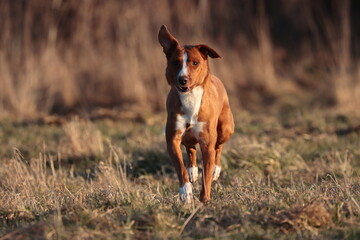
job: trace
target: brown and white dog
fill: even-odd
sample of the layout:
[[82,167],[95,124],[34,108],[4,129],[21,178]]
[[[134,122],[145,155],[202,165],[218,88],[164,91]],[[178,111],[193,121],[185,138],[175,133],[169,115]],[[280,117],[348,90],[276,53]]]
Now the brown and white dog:
[[[187,45],[181,46],[175,38],[168,31],[164,24],[160,29],[158,38],[167,59],[166,77],[171,88],[167,98],[166,106],[168,115],[167,117],[166,132],[167,149],[170,156],[176,169],[180,184],[180,199],[188,203],[192,201],[193,194],[191,182],[195,182],[198,177],[198,170],[196,160],[196,144],[199,143],[203,160],[203,183],[200,198],[201,202],[206,202],[210,200],[211,183],[219,178],[221,169],[220,158],[223,144],[229,139],[234,130],[234,125],[233,116],[230,108],[227,94],[223,84],[218,78],[210,74],[208,62],[208,57],[215,58],[220,58],[219,54],[207,45]],[[180,146],[182,143],[185,147],[189,158],[188,168],[185,167]]]

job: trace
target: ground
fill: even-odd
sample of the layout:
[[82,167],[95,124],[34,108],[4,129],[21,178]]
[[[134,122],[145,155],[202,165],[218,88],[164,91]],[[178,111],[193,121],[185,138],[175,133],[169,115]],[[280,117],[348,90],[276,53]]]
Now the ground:
[[[241,111],[235,114],[236,131],[231,140],[225,145],[222,158],[222,172],[219,180],[212,185],[212,201],[204,207],[195,197],[193,205],[185,206],[179,201],[177,179],[165,149],[163,130],[165,114],[161,114],[131,119],[100,119],[91,121],[80,118],[74,118],[49,124],[42,122],[17,122],[1,119],[0,129],[0,239],[162,239],[166,238],[273,239],[360,239],[360,117],[355,114],[343,114],[329,110],[299,110],[278,114],[257,114]],[[195,196],[199,197],[200,183],[196,182],[194,186]]]

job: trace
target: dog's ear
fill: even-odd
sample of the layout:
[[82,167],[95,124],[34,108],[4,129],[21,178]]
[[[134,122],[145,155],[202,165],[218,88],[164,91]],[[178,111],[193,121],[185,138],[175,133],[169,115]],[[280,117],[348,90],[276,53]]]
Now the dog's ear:
[[169,55],[173,49],[175,49],[179,44],[177,40],[170,34],[165,25],[162,25],[159,31],[158,38],[158,39],[160,43],[163,48],[163,50],[167,57]]
[[221,56],[213,49],[206,45],[202,44],[198,45],[195,45],[206,60],[209,55],[212,58],[221,58]]

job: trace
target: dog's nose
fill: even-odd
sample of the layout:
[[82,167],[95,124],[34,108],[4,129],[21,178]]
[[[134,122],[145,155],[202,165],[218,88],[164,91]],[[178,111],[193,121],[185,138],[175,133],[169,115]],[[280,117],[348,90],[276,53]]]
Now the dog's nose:
[[188,81],[187,77],[179,77],[179,81],[180,85],[186,85],[187,81]]

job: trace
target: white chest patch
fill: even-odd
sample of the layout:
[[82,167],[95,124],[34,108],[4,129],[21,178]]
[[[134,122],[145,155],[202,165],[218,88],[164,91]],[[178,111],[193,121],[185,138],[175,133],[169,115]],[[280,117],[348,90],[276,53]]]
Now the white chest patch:
[[198,115],[202,99],[203,93],[203,88],[201,87],[195,87],[191,92],[183,93],[179,93],[179,95],[181,103],[181,109],[183,113],[181,116],[180,113],[177,117],[176,128],[176,130],[179,130],[184,131],[187,127],[187,126],[192,129],[193,132],[194,130],[195,135],[197,135],[202,131],[205,124],[205,122],[199,122],[198,119]]

